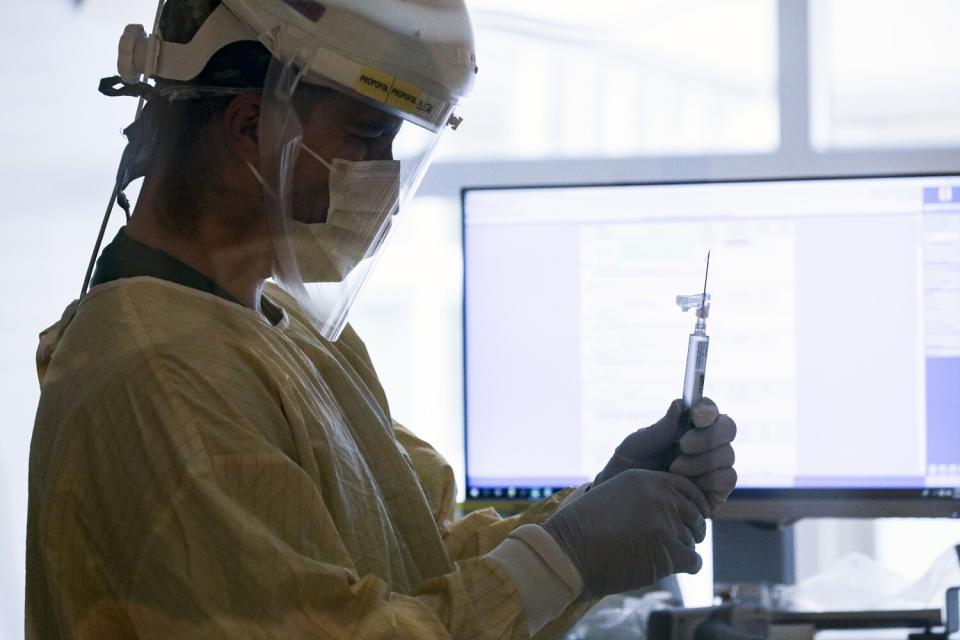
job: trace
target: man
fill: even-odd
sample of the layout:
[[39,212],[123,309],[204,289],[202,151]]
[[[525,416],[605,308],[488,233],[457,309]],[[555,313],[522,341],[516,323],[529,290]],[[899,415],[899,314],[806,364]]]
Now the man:
[[[132,128],[117,187],[143,174],[146,178],[131,221],[102,253],[90,292],[42,336],[38,359],[43,389],[31,448],[26,625],[28,638],[516,638],[563,629],[597,597],[643,586],[678,571],[697,572],[706,518],[733,490],[733,422],[706,399],[686,415],[675,401],[661,421],[628,437],[592,484],[557,495],[508,520],[483,510],[454,522],[453,472],[434,450],[395,422],[363,344],[344,319],[403,203],[415,190],[440,132],[459,123],[453,111],[475,74],[469,23],[460,1],[319,2],[295,0],[170,0],[163,8],[159,40],[128,28],[121,46],[121,93],[144,95],[148,106]],[[157,81],[152,88],[136,81],[141,71]],[[697,428],[680,437],[689,419]]]

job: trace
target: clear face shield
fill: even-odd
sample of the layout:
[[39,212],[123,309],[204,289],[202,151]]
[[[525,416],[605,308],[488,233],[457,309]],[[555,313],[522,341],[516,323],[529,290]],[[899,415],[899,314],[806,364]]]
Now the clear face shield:
[[451,119],[452,108],[433,100],[420,89],[372,69],[364,69],[355,87],[345,87],[306,72],[314,52],[305,51],[290,63],[273,62],[264,87],[259,126],[260,166],[250,168],[264,186],[264,204],[269,221],[274,251],[274,281],[297,299],[323,337],[335,341],[344,328],[349,310],[377,264],[389,237],[429,165],[442,132]]

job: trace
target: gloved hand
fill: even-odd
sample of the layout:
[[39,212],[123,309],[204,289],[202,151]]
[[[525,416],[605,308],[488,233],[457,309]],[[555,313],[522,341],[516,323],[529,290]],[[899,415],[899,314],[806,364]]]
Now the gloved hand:
[[[728,416],[720,414],[716,404],[708,398],[703,398],[695,404],[687,417],[683,415],[682,401],[678,399],[672,402],[665,416],[654,425],[639,430],[628,436],[617,448],[611,459],[593,482],[594,487],[629,469],[643,469],[657,471],[668,471],[690,478],[706,494],[711,511],[724,503],[736,485],[737,475],[733,467],[735,456],[731,443],[736,435],[736,424]],[[679,437],[679,456],[675,443]]]
[[557,541],[580,572],[586,593],[595,596],[609,595],[649,585],[662,578],[677,572],[698,573],[703,561],[693,547],[705,537],[705,517],[708,507],[704,494],[689,480],[675,474],[640,470],[627,470],[563,506],[542,525]]

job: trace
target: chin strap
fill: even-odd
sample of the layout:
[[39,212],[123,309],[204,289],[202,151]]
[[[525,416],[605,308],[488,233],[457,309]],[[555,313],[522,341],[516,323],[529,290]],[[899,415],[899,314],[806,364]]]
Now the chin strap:
[[98,235],[85,275],[80,295],[81,299],[86,295],[107,226],[114,206],[119,204],[129,222],[131,212],[131,205],[124,191],[131,182],[145,175],[152,151],[156,128],[153,113],[157,101],[150,100],[155,94],[155,88],[144,82],[126,82],[117,75],[100,80],[99,90],[102,94],[111,97],[138,97],[142,103],[133,122],[123,130],[128,142],[121,157],[112,193],[102,220]]
[[146,102],[133,122],[122,131],[128,141],[121,158],[116,178],[115,199],[125,213],[128,220],[130,216],[130,204],[124,192],[131,182],[145,176],[152,151],[156,128],[154,113],[157,101],[152,100],[157,94],[156,88],[144,82],[126,82],[119,75],[100,79],[99,92],[108,97],[136,97]]

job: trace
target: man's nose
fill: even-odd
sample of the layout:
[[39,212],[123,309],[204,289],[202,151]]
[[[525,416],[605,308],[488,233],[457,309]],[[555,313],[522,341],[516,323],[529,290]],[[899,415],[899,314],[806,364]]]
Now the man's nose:
[[368,160],[388,160],[392,161],[394,159],[392,147],[392,140],[385,140],[371,146],[368,155]]

